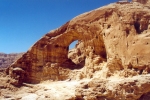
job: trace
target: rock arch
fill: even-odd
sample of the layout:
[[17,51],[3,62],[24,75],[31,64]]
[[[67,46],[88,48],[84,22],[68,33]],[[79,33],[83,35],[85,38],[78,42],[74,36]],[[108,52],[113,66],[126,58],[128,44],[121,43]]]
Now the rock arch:
[[[74,18],[70,21],[65,24],[61,27],[48,33],[44,36],[31,47],[24,55],[8,68],[7,73],[11,75],[11,76],[15,78],[17,74],[13,73],[18,71],[13,71],[17,67],[22,68],[19,71],[25,72],[24,75],[20,76],[23,82],[33,83],[37,83],[43,80],[51,79],[54,80],[59,80],[72,79],[76,77],[78,73],[74,69],[80,70],[80,76],[87,77],[91,78],[95,71],[103,69],[100,68],[103,62],[107,64],[108,72],[112,72],[108,75],[112,75],[115,71],[127,69],[128,67],[135,68],[139,70],[145,69],[149,64],[150,55],[148,42],[149,40],[149,32],[148,34],[150,23],[149,25],[150,17],[149,12],[149,8],[144,8],[146,9],[139,8],[139,4],[135,3],[126,4],[127,8],[124,8],[124,5],[120,4],[115,4],[88,12],[84,14],[78,16]],[[77,62],[73,62],[68,56],[68,47],[72,41],[76,41],[74,40],[79,40],[78,46],[76,48],[77,54],[80,54],[75,58]],[[140,23],[140,27],[136,26],[137,18],[141,20],[137,23]],[[140,34],[137,34],[138,31],[135,31],[140,28]],[[26,76],[27,77],[22,78],[22,76]],[[136,12],[138,8],[139,12]],[[136,62],[138,58],[138,63]]]
[[[37,83],[43,80],[51,79],[54,80],[64,80],[70,77],[69,74],[74,69],[79,69],[84,67],[86,57],[91,56],[88,54],[92,51],[88,50],[89,48],[87,47],[91,46],[93,49],[92,53],[93,52],[96,55],[101,55],[101,57],[104,57],[106,52],[104,48],[104,44],[101,36],[95,36],[94,40],[93,38],[92,40],[92,34],[89,38],[88,34],[83,34],[85,33],[80,32],[72,26],[73,27],[69,30],[67,29],[69,26],[69,22],[67,23],[58,29],[54,31],[52,31],[48,33],[38,41],[19,59],[9,68],[9,74],[14,74],[12,73],[13,71],[12,70],[18,66],[23,70],[25,71],[25,75],[23,75],[27,77],[22,78],[24,82],[33,83]],[[79,42],[79,47],[76,48],[78,55],[76,59],[76,63],[72,62],[71,58],[68,57],[69,46],[74,40],[78,40]],[[103,46],[102,50],[99,49]],[[12,75],[14,78],[17,77]],[[98,43],[101,42],[103,43]]]

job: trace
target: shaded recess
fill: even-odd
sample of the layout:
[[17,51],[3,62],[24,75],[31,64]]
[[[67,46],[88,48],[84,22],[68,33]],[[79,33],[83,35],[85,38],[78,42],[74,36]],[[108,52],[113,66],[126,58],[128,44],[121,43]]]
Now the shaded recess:
[[136,30],[136,31],[139,35],[142,31],[140,29],[140,24],[137,20],[135,23],[134,21],[134,26]]
[[144,94],[137,100],[150,100],[150,92]]

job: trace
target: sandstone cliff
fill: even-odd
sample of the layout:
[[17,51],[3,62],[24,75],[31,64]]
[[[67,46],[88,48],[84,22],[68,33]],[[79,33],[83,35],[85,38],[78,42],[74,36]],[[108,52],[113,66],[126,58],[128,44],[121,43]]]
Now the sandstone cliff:
[[[92,79],[89,83],[83,82],[83,84],[88,84],[80,87],[76,91],[76,99],[99,100],[107,98],[107,100],[120,99],[134,100],[138,99],[143,95],[150,92],[149,83],[150,63],[150,50],[150,9],[149,5],[144,5],[137,2],[128,2],[124,4],[118,3],[111,4],[97,9],[80,15],[74,18],[70,21],[65,24],[61,27],[55,30],[51,31],[44,36],[38,41],[19,59],[7,69],[7,73],[16,80],[13,84],[22,84],[22,82],[33,83],[38,83],[47,80],[60,81],[69,79],[70,80]],[[117,81],[122,86],[118,87],[114,82],[114,87],[109,88],[110,83],[111,85],[111,80],[108,79],[112,77],[122,78],[126,81]],[[75,40],[79,41],[77,44],[75,49],[69,51],[68,47]],[[136,83],[137,80],[133,78],[139,75],[147,75],[142,77],[146,80]],[[129,77],[135,82],[127,81]],[[122,92],[114,92],[118,90],[123,88]],[[91,94],[97,91],[97,94]],[[117,90],[113,90],[113,88]],[[85,90],[81,89],[84,88]]]

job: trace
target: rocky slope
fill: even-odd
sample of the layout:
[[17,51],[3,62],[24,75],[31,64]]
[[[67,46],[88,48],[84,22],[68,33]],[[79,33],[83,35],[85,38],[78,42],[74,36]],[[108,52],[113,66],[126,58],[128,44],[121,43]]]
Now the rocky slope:
[[[27,83],[38,83],[43,82],[35,86],[46,87],[45,90],[38,89],[44,92],[46,94],[42,94],[37,91],[32,91],[31,97],[38,99],[42,98],[50,100],[60,99],[67,100],[119,100],[148,100],[149,96],[150,88],[150,55],[149,51],[150,47],[150,7],[148,3],[144,3],[139,0],[140,3],[136,2],[120,2],[108,5],[86,13],[80,15],[74,18],[70,21],[65,24],[61,27],[55,30],[51,31],[44,36],[31,47],[24,55],[8,68],[6,72],[12,77],[8,83],[18,86]],[[75,49],[69,51],[68,47],[75,40],[79,41],[77,44]],[[55,82],[49,82],[48,85],[49,86],[41,84],[46,80],[50,80]],[[66,92],[70,89],[71,93]],[[70,88],[68,84],[72,84]],[[53,95],[45,95],[50,93]]]
[[0,53],[0,68],[5,68],[9,67],[12,63],[20,57],[22,57],[20,56],[24,53],[14,53],[10,54]]
[[101,79],[97,78],[89,79],[78,80],[70,81],[69,80],[63,81],[55,81],[57,82],[49,81],[45,81],[39,84],[28,84],[24,83],[21,87],[14,87],[13,85],[9,84],[10,78],[8,77],[6,78],[0,77],[1,82],[0,87],[0,99],[3,100],[149,100],[150,96],[150,91],[149,87],[150,83],[150,75],[139,75],[141,76],[136,76],[128,78],[125,78],[113,77],[106,79]]

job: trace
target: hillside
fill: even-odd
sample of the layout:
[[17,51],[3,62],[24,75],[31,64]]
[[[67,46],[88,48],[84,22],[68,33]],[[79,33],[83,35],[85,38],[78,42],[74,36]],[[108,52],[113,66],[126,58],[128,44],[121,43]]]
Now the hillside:
[[9,67],[12,63],[20,57],[22,57],[20,56],[24,53],[12,53],[10,54],[0,53],[0,68],[5,68]]

